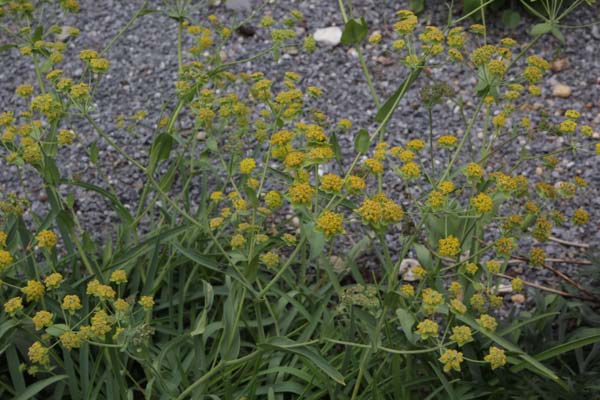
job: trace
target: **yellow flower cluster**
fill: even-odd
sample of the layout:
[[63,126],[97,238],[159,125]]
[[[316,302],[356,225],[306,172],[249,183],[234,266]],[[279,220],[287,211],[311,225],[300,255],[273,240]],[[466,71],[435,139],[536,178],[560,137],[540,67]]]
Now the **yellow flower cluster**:
[[116,269],[118,270],[113,271],[110,276],[110,282],[112,282],[118,284],[123,284],[127,283],[127,275],[125,270],[121,269]]
[[477,322],[485,329],[491,332],[495,331],[497,327],[497,322],[495,318],[487,314],[482,314],[478,320],[477,318]]
[[271,251],[270,251],[262,255],[261,255],[260,259],[262,263],[270,269],[275,269],[279,264],[279,255]]
[[325,235],[328,240],[336,234],[341,234],[344,232],[343,225],[343,217],[341,214],[329,211],[322,213],[317,220],[317,225],[318,229],[322,231]]
[[77,311],[82,308],[81,300],[80,300],[79,296],[75,295],[66,295],[63,299],[61,307],[63,310],[67,311],[71,314],[73,314]]
[[507,361],[506,355],[504,350],[496,347],[492,345],[489,350],[489,354],[484,357],[484,360],[490,363],[492,370],[499,368],[505,365]]
[[462,326],[457,326],[453,327],[452,332],[450,339],[456,342],[459,347],[461,347],[465,344],[473,341],[472,332],[470,327],[465,325],[460,325]]
[[256,167],[256,161],[252,158],[244,158],[240,163],[240,172],[243,174],[247,175],[251,173]]
[[314,195],[316,191],[310,184],[306,183],[298,183],[293,185],[289,188],[289,192],[292,203],[302,205],[307,205],[311,203]]
[[101,284],[96,278],[88,283],[86,290],[86,294],[95,296],[101,299],[106,300],[113,299],[116,295],[116,291],[110,286]]
[[36,313],[32,319],[33,322],[36,330],[40,330],[51,325],[53,321],[53,314],[47,311],[43,310],[41,310]]
[[44,282],[47,290],[57,289],[64,280],[64,277],[59,273],[53,273],[45,277]]
[[45,292],[45,288],[43,284],[37,281],[33,280],[28,280],[27,285],[20,290],[26,295],[26,302],[33,302],[41,300]]
[[490,196],[484,193],[479,193],[476,197],[471,198],[470,202],[477,212],[481,214],[488,213],[492,211],[493,207],[493,201]]
[[444,299],[442,294],[435,290],[430,288],[423,289],[422,295],[423,311],[427,314],[433,314],[438,308],[440,306],[444,303]]
[[450,258],[456,257],[460,250],[460,240],[452,235],[450,235],[447,237],[439,240],[438,244],[439,248],[439,254],[444,257],[452,257]]
[[461,369],[460,365],[463,361],[463,353],[452,349],[448,349],[440,356],[439,360],[444,366],[443,368],[444,372],[450,372],[451,370],[460,371]]
[[43,248],[51,248],[56,246],[57,242],[57,237],[55,233],[51,231],[47,230],[42,230],[36,235],[36,239],[38,243],[38,247]]
[[5,302],[3,306],[3,307],[6,313],[7,312],[10,316],[14,316],[15,314],[23,309],[22,298],[20,297],[14,297]]
[[426,340],[430,337],[438,337],[439,326],[436,322],[429,319],[422,320],[417,326],[417,332],[422,340]]

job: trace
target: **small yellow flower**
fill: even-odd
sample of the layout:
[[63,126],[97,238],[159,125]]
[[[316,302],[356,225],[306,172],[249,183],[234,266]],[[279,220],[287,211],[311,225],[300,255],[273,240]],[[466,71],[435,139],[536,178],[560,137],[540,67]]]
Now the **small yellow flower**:
[[496,369],[505,365],[507,361],[506,355],[504,350],[496,347],[492,345],[489,350],[489,354],[484,357],[484,360],[490,363],[492,370]]
[[441,256],[446,257],[455,257],[459,253],[460,249],[460,244],[459,239],[453,236],[454,235],[450,235],[444,239],[440,239],[438,243],[439,247],[439,252]]
[[89,96],[90,90],[89,86],[87,84],[83,83],[78,83],[80,84],[73,85],[70,89],[70,93],[73,98],[77,99],[81,99],[86,97]]
[[453,135],[442,135],[437,141],[438,145],[441,147],[448,148],[452,147],[456,145],[458,141],[457,137]]
[[589,220],[589,216],[588,212],[584,209],[580,208],[576,210],[575,211],[572,218],[574,224],[578,225],[582,225],[586,224]]
[[559,130],[564,133],[573,133],[576,129],[578,124],[574,121],[569,119],[569,120],[562,121],[559,127]]
[[343,186],[344,181],[341,177],[335,174],[326,174],[321,177],[321,188],[326,191],[333,192],[340,192]]
[[45,365],[49,364],[49,360],[48,349],[42,345],[41,341],[36,341],[29,347],[28,352],[28,357],[31,363],[36,364]]
[[104,310],[100,310],[93,315],[91,319],[91,331],[97,336],[102,337],[112,329],[108,314]]
[[124,313],[128,311],[130,307],[130,304],[125,300],[120,298],[116,300],[115,300],[113,304],[114,307],[117,312]]
[[393,49],[397,50],[401,50],[405,48],[406,46],[406,41],[402,39],[398,39],[398,40],[393,41],[392,45]]
[[30,84],[22,84],[17,87],[16,92],[17,95],[23,97],[28,97],[32,95],[34,90],[33,86]]
[[509,237],[503,237],[496,240],[494,246],[495,244],[495,248],[496,254],[500,257],[510,257],[515,246],[514,239]]
[[466,177],[470,180],[479,180],[483,175],[483,169],[479,164],[473,163],[469,163],[466,167],[464,173]]
[[404,284],[400,289],[403,294],[408,297],[410,297],[414,296],[415,292],[415,290],[413,286],[409,284]]
[[79,55],[81,60],[85,61],[89,61],[98,57],[98,53],[94,50],[88,49],[83,49],[85,50],[81,50]]
[[429,195],[427,200],[427,204],[433,209],[437,209],[443,206],[445,199],[445,198],[442,192],[434,190]]
[[38,247],[43,248],[51,248],[56,246],[57,242],[57,237],[55,233],[51,231],[47,230],[41,230],[36,237]]
[[47,311],[43,310],[41,310],[36,313],[32,319],[33,322],[35,327],[35,330],[40,330],[51,325],[52,325],[53,318],[53,314]]
[[59,338],[60,342],[63,347],[69,351],[75,348],[79,348],[81,344],[82,335],[78,333],[74,332],[66,332],[59,336]]
[[62,129],[64,130],[60,130],[57,136],[57,140],[60,145],[68,145],[72,144],[75,138],[75,134],[73,130],[68,130]]
[[384,172],[384,168],[382,163],[378,160],[372,158],[364,160],[364,163],[368,168],[371,172],[378,175],[383,173]]
[[459,314],[464,314],[467,310],[467,308],[462,301],[456,298],[450,301],[450,305],[454,311],[455,311]]
[[269,191],[269,192],[265,194],[265,198],[264,199],[266,206],[270,209],[276,209],[282,206],[282,197],[278,192],[274,191]]
[[422,340],[425,340],[430,337],[437,337],[439,328],[438,324],[430,319],[427,319],[420,322],[417,326],[417,332]]
[[64,279],[61,273],[53,273],[49,275],[44,279],[44,281],[45,285],[48,290],[50,290],[58,288],[63,281]]
[[491,332],[495,331],[497,327],[497,322],[495,318],[487,314],[482,314],[478,320],[477,318],[477,322],[485,329]]
[[252,158],[245,158],[247,159],[243,159],[240,163],[240,172],[243,174],[247,175],[251,173],[256,167],[256,161]]
[[463,293],[462,289],[462,285],[457,281],[452,281],[448,289],[450,293],[451,293],[456,297],[461,297],[462,293]]
[[383,218],[383,208],[380,202],[368,198],[363,201],[362,205],[355,211],[368,223],[377,223],[382,222]]
[[501,264],[499,261],[495,260],[490,260],[486,262],[486,267],[491,274],[495,274],[499,273],[501,268]]
[[90,61],[90,65],[93,71],[99,73],[103,73],[107,72],[110,66],[110,61],[104,58],[95,58],[91,60]]
[[26,295],[26,302],[34,302],[39,300],[43,297],[45,292],[45,288],[43,284],[37,281],[33,280],[27,281],[27,285],[20,290]]
[[317,220],[317,226],[319,230],[323,231],[327,239],[328,239],[335,235],[344,233],[343,224],[343,215],[338,213],[327,211],[320,216]]
[[337,125],[342,129],[348,130],[352,128],[353,124],[352,123],[349,119],[343,118],[338,121]]
[[500,113],[492,118],[492,123],[496,128],[500,128],[505,126],[507,121],[506,122],[506,117],[504,114]]
[[474,293],[471,297],[469,301],[470,304],[473,309],[480,312],[484,311],[486,307],[485,306],[485,299],[483,295],[479,293]]
[[484,193],[480,193],[475,197],[471,198],[470,202],[477,212],[481,214],[487,213],[492,211],[493,207],[493,201],[490,196]]
[[4,250],[0,250],[0,271],[1,271],[13,263],[14,260],[12,256],[8,251]]
[[366,184],[365,180],[361,177],[353,175],[352,175],[348,177],[346,184],[348,188],[349,191],[354,192],[358,192],[362,191],[366,188]]
[[423,289],[422,295],[423,309],[426,314],[433,314],[437,309],[440,306],[444,303],[444,299],[442,294],[437,291],[430,288]]
[[22,298],[20,297],[14,297],[10,299],[3,305],[4,310],[11,316],[14,316],[15,314],[23,309]]
[[369,36],[368,41],[371,44],[377,44],[377,43],[381,42],[382,36],[380,32],[374,32]]
[[260,256],[260,259],[262,263],[270,269],[275,269],[279,264],[279,256],[275,253],[271,251],[268,252]]
[[233,249],[243,247],[246,242],[246,240],[244,236],[240,234],[234,234],[231,239],[230,244]]
[[316,190],[308,183],[299,183],[293,185],[289,188],[289,192],[292,202],[296,204],[302,204],[306,205],[311,203]]
[[121,269],[117,269],[111,273],[110,279],[110,283],[111,282],[118,284],[123,284],[127,283],[127,275],[125,270]]
[[443,194],[448,194],[454,191],[455,187],[453,182],[451,181],[444,181],[440,183],[439,188]]
[[500,77],[504,76],[507,70],[507,67],[504,61],[500,60],[493,60],[488,64],[488,68],[490,72],[493,76]]
[[460,326],[454,326],[452,332],[454,333],[450,337],[450,339],[455,341],[460,348],[465,344],[473,341],[472,333],[471,328],[465,325]]
[[513,279],[511,283],[512,289],[513,291],[518,292],[522,291],[524,286],[523,281],[518,277],[517,277]]
[[444,372],[450,372],[451,370],[460,371],[461,369],[460,365],[463,361],[463,353],[452,349],[447,349],[438,360],[445,366],[443,368]]
[[405,164],[400,168],[400,173],[403,178],[408,180],[413,179],[415,179],[419,177],[421,172],[420,167],[414,162],[409,162]]
[[151,310],[154,305],[154,300],[152,296],[141,296],[139,303],[146,311]]
[[67,311],[71,314],[73,314],[77,311],[82,308],[81,302],[80,299],[77,295],[66,295],[63,299],[63,301],[61,307],[63,310]]
[[474,263],[468,263],[465,267],[466,272],[470,274],[470,275],[474,275],[476,274],[478,270],[478,266]]
[[532,248],[529,256],[531,265],[534,266],[540,267],[544,266],[546,256],[544,250],[540,248]]
[[581,115],[578,111],[570,109],[565,112],[565,117],[575,120],[579,119]]

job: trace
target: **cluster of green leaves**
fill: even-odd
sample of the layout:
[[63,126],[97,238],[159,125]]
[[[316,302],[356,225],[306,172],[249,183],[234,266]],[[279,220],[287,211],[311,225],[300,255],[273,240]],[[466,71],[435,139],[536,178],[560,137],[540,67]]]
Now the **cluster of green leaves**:
[[[492,17],[497,16],[508,29],[516,28],[522,21],[522,13],[525,12],[538,18],[543,21],[532,28],[532,32],[533,36],[544,33],[551,32],[562,41],[564,38],[560,32],[559,25],[561,19],[579,7],[585,5],[591,6],[595,4],[595,0],[582,0],[565,2],[557,0],[463,0],[463,12],[468,15],[475,10],[478,12],[472,17],[480,20],[485,19],[485,15]],[[426,0],[409,0],[409,6],[414,12],[419,13],[425,10],[427,5]]]

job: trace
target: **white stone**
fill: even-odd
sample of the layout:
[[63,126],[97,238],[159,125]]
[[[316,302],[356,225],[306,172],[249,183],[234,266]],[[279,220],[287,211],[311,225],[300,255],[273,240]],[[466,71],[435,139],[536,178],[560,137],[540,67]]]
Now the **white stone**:
[[319,28],[314,32],[313,37],[316,41],[325,45],[331,46],[335,46],[340,43],[342,32],[341,28],[335,26],[331,26],[333,27]]
[[559,83],[553,87],[553,94],[555,97],[566,98],[570,97],[572,93],[572,90],[570,86],[563,84]]
[[413,271],[416,267],[420,266],[419,260],[413,259],[409,258],[402,260],[398,272],[404,281],[411,282],[418,280],[418,278],[414,275]]

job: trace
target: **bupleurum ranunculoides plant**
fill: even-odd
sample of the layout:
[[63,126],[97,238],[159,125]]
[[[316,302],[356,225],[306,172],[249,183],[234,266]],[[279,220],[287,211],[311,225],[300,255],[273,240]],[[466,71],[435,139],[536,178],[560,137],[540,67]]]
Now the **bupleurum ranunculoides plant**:
[[[0,111],[4,162],[18,166],[21,175],[35,170],[45,180],[53,217],[26,223],[22,215],[31,212],[26,198],[8,194],[0,205],[1,221],[7,228],[0,232],[0,265],[5,315],[29,333],[26,370],[33,376],[64,365],[62,349],[70,354],[83,346],[120,350],[142,365],[148,381],[155,374],[149,353],[156,327],[162,327],[161,335],[206,332],[201,320],[191,329],[190,316],[178,314],[180,332],[159,326],[166,317],[155,315],[156,301],[171,297],[170,270],[160,268],[155,281],[127,265],[100,264],[89,247],[78,217],[73,211],[73,197],[57,190],[62,178],[56,163],[58,151],[80,139],[70,119],[78,116],[123,157],[147,176],[135,217],[125,215],[122,229],[134,229],[128,251],[139,245],[138,224],[159,201],[175,216],[172,222],[162,214],[156,225],[188,223],[195,231],[181,242],[201,237],[203,256],[218,253],[218,263],[209,264],[216,272],[225,264],[230,279],[260,307],[275,289],[297,285],[304,291],[333,287],[329,301],[338,305],[335,323],[343,331],[355,306],[367,310],[374,323],[368,335],[387,352],[439,362],[446,374],[464,372],[464,362],[488,364],[493,371],[506,365],[511,355],[523,357],[517,345],[490,345],[490,339],[502,325],[497,312],[505,304],[501,285],[510,280],[512,292],[523,292],[526,280],[506,273],[512,256],[521,256],[531,267],[544,268],[546,255],[543,246],[557,225],[586,225],[589,212],[572,205],[588,183],[579,176],[564,176],[560,182],[552,182],[550,173],[563,154],[598,153],[599,144],[590,150],[593,128],[580,123],[580,112],[569,109],[559,121],[531,112],[528,101],[542,94],[541,82],[550,66],[546,60],[528,53],[539,37],[523,47],[510,37],[488,44],[484,26],[422,27],[414,13],[403,9],[396,14],[392,47],[411,78],[405,81],[404,93],[423,70],[449,65],[474,71],[479,81],[473,89],[478,100],[462,132],[437,132],[432,125],[394,146],[387,125],[398,102],[387,111],[374,132],[356,128],[348,118],[332,119],[312,106],[313,100],[327,95],[322,88],[303,85],[303,77],[291,70],[280,77],[257,71],[238,72],[244,61],[224,63],[219,50],[231,39],[234,30],[213,15],[198,25],[173,11],[169,16],[177,21],[178,35],[189,35],[194,45],[186,50],[178,46],[178,78],[172,88],[178,99],[171,113],[156,118],[157,132],[147,166],[130,156],[101,129],[92,116],[94,89],[111,65],[102,49],[80,49],[78,55],[84,72],[79,79],[60,67],[67,49],[64,41],[50,39],[62,32],[73,38],[81,34],[77,28],[34,26],[36,7],[27,1],[11,1],[1,7],[1,16],[18,22],[18,51],[35,65],[36,80],[15,87],[15,108]],[[380,252],[379,268],[369,283],[341,286],[347,270],[335,263],[358,237]],[[270,32],[274,57],[291,42],[312,53],[317,45],[311,35],[300,39],[293,28],[304,16],[293,10],[281,23],[266,15],[259,24]],[[493,171],[489,165],[515,143],[531,143],[543,136],[562,136],[556,149],[544,154],[524,153]],[[432,117],[434,107],[447,99],[467,109],[457,98],[456,88],[444,82],[432,82],[420,91],[422,104]],[[157,164],[165,160],[190,170],[180,192],[172,186],[176,169],[157,179]],[[197,210],[182,199],[196,175],[210,173],[213,180],[204,180]],[[411,250],[422,264],[411,269],[411,279],[397,273],[399,265]],[[343,160],[339,138],[355,136],[355,154]],[[525,164],[543,167],[540,178],[522,175]],[[56,2],[64,12],[78,12],[80,7],[74,0]],[[183,136],[182,116],[192,117],[194,136]],[[391,178],[400,183],[401,190],[383,191],[383,181]],[[367,41],[376,47],[386,40],[376,32]],[[129,117],[132,124],[149,117],[140,110]],[[400,234],[400,247],[388,244],[388,234]],[[122,130],[126,116],[117,116],[115,126]],[[469,358],[463,352],[463,346],[473,346]],[[170,150],[177,145],[181,155],[175,158]],[[175,257],[169,250],[165,260]]]

